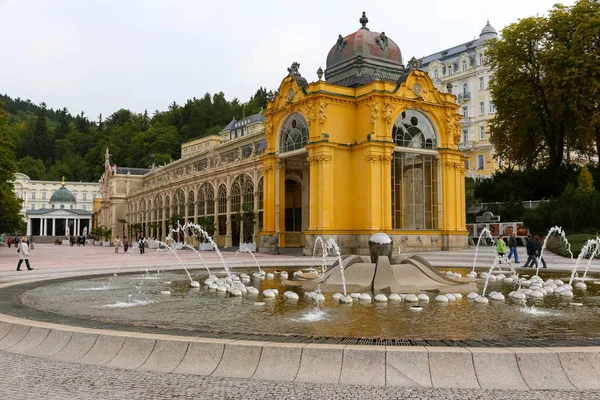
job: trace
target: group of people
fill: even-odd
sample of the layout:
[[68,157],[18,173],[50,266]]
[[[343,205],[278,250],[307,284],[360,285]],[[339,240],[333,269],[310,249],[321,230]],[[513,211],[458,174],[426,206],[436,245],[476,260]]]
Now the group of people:
[[[11,238],[9,237],[7,240],[7,244],[8,248],[12,248],[11,247],[14,243],[16,249],[21,241],[21,239],[20,238],[16,236],[17,237]],[[34,247],[34,240],[33,236],[29,236],[31,237],[27,238],[28,244],[31,248],[32,250]]]
[[73,246],[76,244],[78,245],[76,246],[84,245],[85,247],[86,242],[86,238],[83,236],[75,236],[73,235],[69,237],[69,239],[70,245]]
[[[542,262],[543,268],[547,268],[547,264],[542,256],[541,258],[542,244],[541,238],[537,235],[534,237],[530,234],[527,239],[526,249],[528,258],[523,268],[533,267],[538,268],[538,260]],[[506,253],[507,243],[509,248],[508,261],[514,254],[514,263],[519,264],[517,248],[518,242],[515,231],[513,232],[510,237],[500,237],[496,245],[496,250],[501,264],[503,261]]]
[[[122,241],[118,236],[114,239],[113,244],[115,249],[115,253],[119,253],[119,249],[123,244],[124,251],[126,254],[129,248],[129,239],[125,236],[124,235]],[[137,240],[139,247],[140,251],[140,255],[145,253],[145,243],[146,239],[144,233],[142,232]]]

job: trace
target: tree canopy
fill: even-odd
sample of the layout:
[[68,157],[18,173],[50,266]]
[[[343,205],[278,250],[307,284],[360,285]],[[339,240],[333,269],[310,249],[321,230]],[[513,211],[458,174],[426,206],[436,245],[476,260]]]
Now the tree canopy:
[[83,113],[74,116],[65,108],[55,110],[47,107],[45,103],[37,105],[29,100],[14,99],[6,95],[0,95],[0,102],[5,102],[4,133],[13,146],[1,148],[11,154],[18,170],[33,179],[60,180],[62,176],[72,181],[98,181],[104,169],[104,148],[110,147],[113,160],[116,164],[131,167],[150,167],[153,158],[159,165],[180,157],[181,144],[219,131],[234,118],[238,119],[257,113],[267,105],[267,89],[260,87],[248,102],[242,103],[237,99],[227,100],[224,93],[206,94],[201,98],[193,98],[180,105],[174,102],[164,111],[136,113],[126,109],[117,110],[106,118],[101,115],[95,120],[91,120]]
[[490,124],[491,141],[498,156],[528,167],[541,163],[554,167],[569,162],[570,153],[574,151],[583,156],[600,155],[600,110],[598,102],[600,91],[600,2],[596,0],[580,0],[570,7],[558,4],[549,11],[548,15],[525,18],[504,28],[500,39],[490,41],[487,53],[489,64],[495,75],[489,87],[495,103],[496,113]]
[[22,229],[22,218],[20,214],[21,204],[20,200],[16,197],[14,188],[15,172],[17,172],[17,167],[14,154],[14,142],[8,121],[9,117],[2,109],[0,103],[0,232],[13,233],[18,230]]

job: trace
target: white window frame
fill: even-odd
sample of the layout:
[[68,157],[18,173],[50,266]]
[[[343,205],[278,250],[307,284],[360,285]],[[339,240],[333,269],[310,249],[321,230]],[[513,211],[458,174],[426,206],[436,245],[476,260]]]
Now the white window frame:
[[484,77],[480,77],[479,80],[479,90],[484,90],[485,88],[485,86]]
[[463,114],[463,118],[467,119],[469,116],[468,110],[468,106],[463,106],[462,108]]
[[462,69],[463,73],[465,70],[466,72],[468,68],[468,64],[466,60],[463,60],[462,63]]
[[484,102],[480,102],[480,115],[486,114],[485,113],[485,107]]
[[464,129],[462,129],[462,140],[464,144],[467,144],[469,140],[468,129],[466,128]]
[[485,128],[482,124],[480,127],[480,140],[484,140],[485,138]]
[[490,100],[489,105],[489,113],[491,114],[495,113],[495,106],[492,100],[491,102]]
[[464,161],[465,169],[465,170],[469,171],[469,166],[470,168],[469,161],[468,159]]
[[478,154],[477,157],[477,169],[479,170],[483,170],[485,166],[485,159],[483,154]]

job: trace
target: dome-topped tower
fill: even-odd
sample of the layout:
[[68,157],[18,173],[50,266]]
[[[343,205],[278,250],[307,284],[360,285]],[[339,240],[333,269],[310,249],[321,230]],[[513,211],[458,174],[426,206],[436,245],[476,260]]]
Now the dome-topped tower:
[[396,82],[404,70],[400,48],[393,40],[386,36],[385,32],[380,33],[372,31],[367,28],[368,19],[364,11],[359,21],[362,27],[355,32],[345,37],[339,36],[337,42],[328,53],[325,75],[327,83],[349,87],[358,87],[375,80],[381,80]]
[[488,19],[487,23],[480,33],[480,39],[484,41],[490,39],[495,38],[499,35],[498,34],[496,30],[493,26],[491,26],[489,21]]
[[63,176],[62,186],[57,190],[53,193],[50,199],[50,203],[76,203],[75,197],[65,186],[64,178]]

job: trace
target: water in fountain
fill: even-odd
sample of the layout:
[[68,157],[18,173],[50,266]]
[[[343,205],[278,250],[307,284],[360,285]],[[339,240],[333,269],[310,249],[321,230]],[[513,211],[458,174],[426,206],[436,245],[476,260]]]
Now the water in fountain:
[[493,238],[489,229],[484,227],[481,232],[477,243],[476,248],[473,264],[472,273],[475,273],[475,269],[478,252],[479,247],[482,241],[484,235],[488,236],[492,243],[492,247],[495,252],[494,244],[495,246],[495,242]]
[[191,222],[187,222],[182,228],[183,229],[190,227],[196,230],[207,240],[212,244],[216,252],[219,257],[225,271],[230,280],[233,279],[229,268],[215,242],[210,236],[200,225]]
[[347,297],[346,282],[344,272],[344,268],[342,263],[341,254],[339,248],[337,244],[333,238],[331,238],[327,240],[326,245],[327,248],[333,250],[335,255],[337,254],[340,271],[342,282],[343,290],[343,294],[345,298]]
[[[549,237],[554,234],[559,234],[565,244],[570,255],[571,260],[573,261],[573,255],[571,251],[571,246],[567,239],[566,240],[566,235],[564,231],[561,227],[555,226],[550,228],[544,240],[540,253],[539,257],[541,261]],[[539,274],[540,261],[538,263],[535,276]]]
[[325,244],[323,240],[320,236],[317,236],[313,249],[313,253],[312,257],[311,268],[315,267],[314,266],[315,256],[317,248],[317,244],[319,243],[321,244],[322,254],[322,259],[321,266],[322,274],[324,274],[326,269],[326,262],[327,252]]
[[582,278],[580,279],[585,282],[587,275],[592,259],[596,256],[597,256],[600,251],[600,236],[596,238],[597,243],[592,253],[589,258]]
[[[184,241],[181,243],[182,247],[190,249],[198,256],[203,264],[204,267],[210,276],[210,270],[205,261],[202,255],[192,246],[187,244],[185,240],[187,236],[184,229],[183,234],[184,232]],[[168,237],[172,239],[170,235],[176,231],[176,229],[172,229]],[[182,227],[180,225],[178,229]],[[193,227],[190,229],[194,229]]]
[[263,274],[262,273],[262,270],[258,262],[258,261],[252,251],[248,248],[242,248],[240,247],[236,253],[236,255],[239,253],[249,253],[252,257],[258,269],[259,273]]
[[[577,272],[576,272],[579,265],[582,259],[591,252],[591,251],[595,246],[596,252],[600,242],[600,240],[596,239],[589,239],[586,243],[582,248],[575,262],[570,278],[569,282],[569,286],[571,286],[575,277]],[[585,283],[581,282],[577,285],[581,289],[585,289]],[[593,256],[593,254],[590,258],[590,263]],[[587,267],[586,270],[587,272]]]

